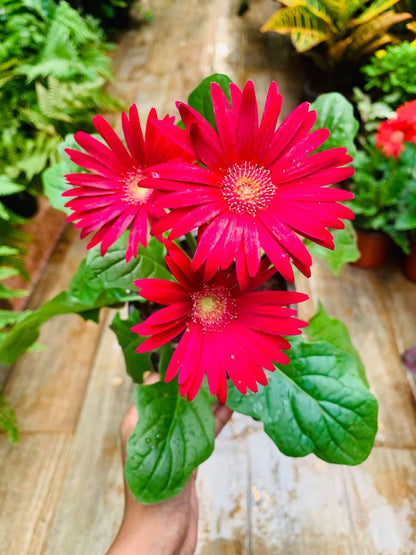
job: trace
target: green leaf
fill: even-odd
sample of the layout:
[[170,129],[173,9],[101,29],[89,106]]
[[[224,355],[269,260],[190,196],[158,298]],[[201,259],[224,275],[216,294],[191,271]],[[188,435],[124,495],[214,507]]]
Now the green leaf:
[[[98,317],[97,309],[103,307],[140,299],[136,292],[133,283],[134,279],[155,277],[165,279],[172,279],[171,275],[166,268],[163,260],[164,246],[153,238],[149,241],[147,248],[140,247],[137,258],[132,259],[129,263],[124,262],[128,236],[126,232],[115,244],[110,247],[105,256],[101,257],[98,247],[90,250],[86,259],[81,262],[77,272],[73,277],[68,291],[61,293],[53,299],[44,304],[36,311],[30,312],[7,333],[0,346],[0,361],[8,365],[16,361],[37,339],[41,327],[48,319],[61,314],[76,313],[85,318],[97,321]],[[0,285],[0,297],[3,292]]]
[[66,162],[61,162],[54,165],[45,170],[42,174],[42,180],[45,194],[49,199],[51,206],[68,214],[70,214],[71,210],[65,207],[65,203],[67,203],[69,199],[61,194],[68,189],[68,184],[64,176],[65,174],[69,173]]
[[345,221],[345,229],[333,230],[332,232],[334,239],[334,251],[321,246],[309,240],[305,240],[304,242],[312,256],[318,256],[326,261],[333,275],[338,276],[342,267],[347,263],[354,262],[359,259],[360,253],[357,247],[357,242],[356,233],[353,226],[350,221]]
[[336,92],[333,92],[321,95],[312,103],[311,108],[317,111],[318,117],[313,129],[326,128],[330,130],[331,134],[319,150],[323,150],[338,147],[345,147],[350,155],[354,157],[356,153],[356,148],[354,142],[356,136],[359,128],[359,121],[355,118],[352,104],[342,95]]
[[9,278],[14,276],[19,275],[19,271],[17,268],[13,268],[6,266],[0,266],[0,280],[8,279]]
[[18,440],[19,435],[19,431],[17,425],[15,414],[8,401],[0,388],[0,427],[8,434],[10,439],[12,443],[16,444]]
[[318,309],[314,316],[308,321],[308,328],[303,332],[312,339],[319,341],[326,341],[338,349],[347,353],[355,358],[357,365],[357,377],[368,387],[368,381],[365,372],[365,368],[358,352],[353,345],[346,325],[341,321],[329,315],[325,310],[320,300],[318,304]]
[[196,467],[210,456],[214,447],[214,418],[210,410],[211,398],[202,389],[193,401],[189,402],[179,395],[177,382],[173,381],[167,384],[162,382],[150,385],[139,385],[135,393],[134,402],[140,417],[136,426],[127,443],[127,461],[125,467],[125,475],[128,486],[137,500],[143,503],[156,503],[170,498],[180,493]]
[[[71,173],[78,173],[84,170],[71,161],[64,149],[71,148],[77,150],[81,150],[73,135],[70,134],[66,136],[64,141],[60,143],[57,150],[59,155],[62,159],[62,161],[45,170],[42,174],[42,180],[44,188],[44,192],[53,207],[62,211],[69,215],[72,211],[64,206],[67,203],[70,197],[63,197],[62,193],[71,188],[64,176]],[[91,135],[99,140],[101,137],[97,134]]]
[[172,347],[168,344],[147,353],[137,353],[135,349],[147,338],[139,336],[137,333],[131,331],[131,327],[142,321],[138,310],[134,309],[126,320],[122,320],[118,312],[115,316],[110,327],[116,334],[119,344],[122,348],[126,364],[126,368],[127,372],[134,382],[139,384],[143,383],[143,374],[150,371],[155,371],[155,366],[152,360],[152,355],[157,354],[159,361],[159,366],[158,370],[163,378],[173,352]]
[[0,309],[0,329],[5,327],[16,323],[25,318],[30,311],[16,312],[16,311]]
[[23,297],[28,295],[30,293],[29,292],[23,289],[16,289],[9,287],[6,286],[0,283],[0,299],[10,299]]
[[134,280],[145,278],[156,278],[172,280],[172,276],[165,266],[164,259],[165,250],[163,245],[154,238],[150,239],[146,248],[140,246],[137,257],[126,263],[125,256],[128,238],[128,231],[108,249],[104,257],[100,256],[100,245],[90,250],[87,257],[83,262],[71,283],[70,292],[78,298],[86,302],[92,302],[99,297],[113,299],[112,303],[119,302],[125,302],[129,300],[139,300],[133,284]]
[[0,248],[0,256],[8,256],[12,255],[19,254],[20,250],[14,247],[10,247],[5,245],[1,245]]
[[303,337],[292,339],[291,362],[286,366],[276,364],[276,371],[268,375],[269,383],[267,387],[259,387],[258,393],[252,393],[242,396],[235,388],[231,386],[227,403],[234,411],[249,415],[263,422],[265,431],[285,455],[297,457],[313,453],[326,462],[352,465],[359,464],[367,458],[373,445],[377,427],[377,402],[359,377],[356,359],[348,353],[325,341],[312,341]]
[[0,196],[5,196],[17,193],[22,191],[26,188],[25,187],[12,181],[7,175],[3,174],[4,175],[0,175]]
[[138,334],[131,331],[131,327],[135,325],[141,321],[138,310],[135,309],[126,320],[122,320],[118,312],[115,316],[110,327],[116,334],[119,344],[122,348],[126,364],[127,372],[135,383],[143,383],[143,373],[150,371],[154,371],[154,366],[151,359],[151,352],[141,353],[136,352],[137,347],[143,342],[145,338],[141,338]]
[[216,129],[216,125],[215,121],[210,89],[210,85],[214,82],[218,83],[228,99],[230,99],[229,85],[232,81],[229,77],[223,74],[213,74],[202,81],[190,94],[188,98],[188,104],[197,111]]

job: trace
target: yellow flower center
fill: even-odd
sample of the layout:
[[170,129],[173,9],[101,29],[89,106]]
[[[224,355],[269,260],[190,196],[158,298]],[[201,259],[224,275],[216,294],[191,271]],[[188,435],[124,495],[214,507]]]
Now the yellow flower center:
[[235,164],[229,168],[221,184],[221,191],[224,198],[227,202],[231,211],[250,214],[254,216],[258,211],[267,209],[278,188],[271,182],[270,171],[263,167],[246,162],[242,164]]
[[192,294],[191,296],[193,304],[190,316],[194,323],[201,325],[204,332],[221,331],[227,326],[232,319],[236,318],[236,301],[231,297],[229,292],[226,288],[219,286],[212,286],[204,285],[200,291]]
[[144,188],[139,186],[139,184],[145,177],[139,168],[136,172],[131,172],[125,176],[122,182],[123,195],[123,199],[126,203],[135,205],[136,204],[144,204],[149,198],[152,193],[152,189]]

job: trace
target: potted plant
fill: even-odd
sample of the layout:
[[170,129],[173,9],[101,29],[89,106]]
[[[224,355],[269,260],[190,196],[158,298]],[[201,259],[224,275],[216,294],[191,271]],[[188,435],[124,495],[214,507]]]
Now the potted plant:
[[358,230],[358,243],[362,256],[357,265],[377,267],[383,263],[388,251],[389,238],[397,244],[404,253],[410,254],[410,234],[416,227],[416,100],[405,104],[396,111],[395,117],[386,120],[379,125],[376,133],[357,154],[354,164],[356,171],[351,180],[351,190],[355,196],[350,205],[356,215],[354,224]]
[[[308,298],[300,292],[261,288],[276,271],[287,281],[294,282],[293,266],[309,277],[312,258],[299,235],[330,249],[334,247],[332,229],[341,229],[354,214],[341,202],[351,198],[351,192],[331,186],[348,178],[353,173],[346,147],[326,147],[329,129],[313,128],[317,116],[307,103],[301,104],[277,127],[282,98],[275,83],[270,84],[262,117],[259,121],[254,84],[249,80],[242,90],[221,74],[206,78],[188,98],[188,104],[178,103],[182,126],[175,125],[172,116],[159,117],[152,108],[143,130],[136,105],[122,115],[123,140],[101,116],[93,118],[99,139],[81,131],[74,136],[78,147],[66,151],[81,171],[68,174],[65,196],[72,220],[83,236],[90,235],[89,252],[71,282],[70,288],[33,312],[29,311],[6,334],[0,343],[0,362],[11,362],[35,341],[41,324],[54,315],[73,312],[97,321],[100,308],[134,300],[147,310],[133,311],[126,320],[116,315],[111,325],[125,354],[127,371],[137,384],[134,400],[141,417],[127,443],[126,481],[136,499],[152,504],[178,495],[194,470],[214,449],[214,422],[211,407],[216,398],[234,410],[263,422],[265,431],[284,454],[298,457],[313,453],[327,462],[352,465],[362,462],[370,452],[377,428],[377,403],[370,391],[363,366],[344,325],[320,308],[308,325],[297,319],[293,305]],[[162,381],[149,385],[143,384],[144,371],[157,367]]]
[[376,49],[397,39],[387,31],[395,24],[411,19],[411,13],[398,13],[391,9],[398,0],[379,2],[375,0],[360,2],[335,2],[328,0],[317,0],[313,2],[306,2],[302,0],[282,0],[283,7],[276,12],[261,28],[261,32],[272,31],[289,35],[296,52],[307,55],[312,62],[312,76],[309,89],[318,89],[318,93],[334,90],[349,94],[352,86],[359,84],[360,78],[359,68],[363,60]]

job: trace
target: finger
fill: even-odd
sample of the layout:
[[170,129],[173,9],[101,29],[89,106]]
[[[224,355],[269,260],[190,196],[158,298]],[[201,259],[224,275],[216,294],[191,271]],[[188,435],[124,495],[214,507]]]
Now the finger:
[[153,383],[158,383],[160,380],[160,375],[158,372],[146,371],[143,375],[143,384],[148,385],[155,384]]
[[216,403],[212,406],[212,410],[215,420],[215,437],[219,434],[223,428],[230,419],[233,413],[233,411],[227,406]]

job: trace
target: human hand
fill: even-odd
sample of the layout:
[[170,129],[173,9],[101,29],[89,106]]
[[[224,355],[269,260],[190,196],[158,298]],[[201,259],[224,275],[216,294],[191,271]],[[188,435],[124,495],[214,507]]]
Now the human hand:
[[[198,503],[195,484],[197,473],[197,468],[191,476],[181,493],[173,498],[154,505],[145,505],[138,502],[134,497],[125,482],[125,506],[123,519],[118,534],[107,555],[177,555],[187,555],[195,552],[197,541],[198,517]],[[123,467],[126,459],[126,443],[138,420],[137,409],[133,405],[126,414],[120,426],[120,432],[122,447]],[[212,408],[215,419],[215,435],[216,437],[231,417],[232,411],[228,406],[215,403]],[[156,372],[146,376],[145,384],[151,384],[159,381],[159,376]]]

